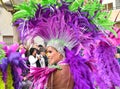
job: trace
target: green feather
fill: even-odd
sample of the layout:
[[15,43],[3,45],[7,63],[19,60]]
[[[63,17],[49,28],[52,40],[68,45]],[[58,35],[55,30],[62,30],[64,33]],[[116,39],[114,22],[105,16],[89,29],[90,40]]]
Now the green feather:
[[3,80],[2,79],[2,72],[0,70],[0,89],[5,89],[5,84]]
[[89,0],[87,4],[86,4],[82,7],[82,11],[86,12],[90,12],[89,13],[91,17],[94,16],[95,11],[101,11],[99,10],[103,9],[103,5],[99,3],[101,2],[99,0],[95,0],[93,1]]
[[31,0],[28,2],[24,2],[19,5],[15,5],[14,8],[16,11],[13,15],[13,21],[12,19],[13,22],[17,20],[18,19],[22,18],[23,19],[29,19],[33,17],[34,17],[35,13],[37,9],[37,4],[41,4],[43,6],[47,7],[51,5],[55,5],[60,6],[60,2],[59,4],[57,0]]
[[[96,17],[91,21],[97,25],[101,26],[102,27],[106,30],[109,30],[111,32],[117,37],[117,34],[112,28],[115,23],[109,20],[110,13],[104,12],[98,12],[96,16]],[[100,30],[101,30],[101,29],[100,28]]]
[[77,11],[80,6],[81,8],[81,6],[84,1],[85,0],[74,0],[76,1],[72,2],[73,3],[69,5],[69,9],[72,11]]
[[24,3],[19,6],[17,6],[16,5],[15,10],[21,10],[19,9],[24,10],[25,10],[30,14],[32,14],[32,10],[31,12],[32,8],[30,7],[28,7],[28,5]]
[[56,5],[57,4],[57,0],[41,0],[40,3],[42,6]]
[[[117,36],[116,32],[112,29],[112,27],[114,23],[111,21],[109,19],[110,14],[104,12],[100,12],[104,9],[104,7],[100,2],[100,0],[88,0],[88,1],[84,6],[84,0],[63,0],[67,2],[65,3],[68,3],[69,7],[69,10],[73,11],[77,11],[79,7],[80,9],[81,7],[81,11],[83,12],[87,12],[89,13],[89,17],[87,18],[90,18],[94,16],[96,11],[97,13],[97,14],[92,21],[89,21],[93,24],[95,24],[102,27],[106,30],[108,30],[114,34],[116,36]],[[37,7],[37,4],[40,4],[45,7],[48,7],[52,5],[61,6],[61,4],[56,0],[30,0],[29,2],[25,2],[17,6],[15,6],[15,8],[17,11],[13,16],[13,22],[20,18],[26,19],[30,19],[30,18],[34,17]],[[101,30],[103,29],[98,29]]]
[[5,52],[2,48],[2,45],[0,45],[0,60],[4,58],[5,56]]
[[13,81],[11,71],[11,67],[12,66],[8,65],[7,72],[7,80],[6,85],[6,89],[14,89],[13,85]]
[[[117,34],[112,28],[114,24],[115,23],[109,20],[110,14],[110,13],[105,12],[101,11],[105,8],[104,7],[100,2],[100,0],[96,0],[92,1],[94,0],[89,0],[87,4],[81,7],[81,11],[86,12],[90,13],[89,14],[89,17],[87,18],[90,18],[94,16],[96,11],[97,11],[97,13],[93,20],[90,22],[96,24],[98,26],[100,26],[106,30],[109,30],[111,32],[117,37]],[[100,29],[98,30],[102,30],[104,29]]]
[[38,3],[32,0],[28,1],[30,2],[24,2],[19,5],[15,5],[14,8],[16,10],[17,10],[13,15],[13,21],[12,19],[13,22],[17,20],[18,19],[23,18],[24,19],[28,19],[34,17],[34,16],[37,8],[36,3]]
[[75,0],[64,0],[67,2],[73,2]]
[[14,19],[13,17],[13,22],[20,18],[24,18],[28,17],[26,18],[30,17],[29,13],[25,10],[21,10],[17,12],[13,15]]
[[47,67],[51,68],[55,68],[59,70],[63,70],[62,69],[59,65],[50,65]]

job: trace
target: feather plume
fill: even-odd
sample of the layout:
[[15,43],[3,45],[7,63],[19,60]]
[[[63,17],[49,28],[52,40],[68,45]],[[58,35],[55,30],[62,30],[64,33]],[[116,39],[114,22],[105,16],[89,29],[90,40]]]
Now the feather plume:
[[95,89],[93,85],[91,73],[88,66],[87,67],[86,60],[81,57],[78,55],[76,55],[71,51],[66,48],[65,47],[66,57],[65,61],[68,63],[69,63],[71,72],[73,76],[75,84],[74,85],[74,89]]
[[[101,78],[104,82],[109,88],[113,85],[115,86],[119,86],[120,88],[120,66],[116,58],[115,57],[116,49],[115,47],[104,42],[100,42],[96,49],[95,53],[94,51],[95,55],[96,60],[97,58],[97,62],[96,66],[98,71],[98,76],[102,77]],[[98,84],[100,84],[99,82]]]
[[[27,68],[26,64],[25,66],[24,58],[21,58],[21,54],[18,52],[12,52],[11,54],[10,52],[9,58],[8,56],[9,62],[11,65],[11,72],[13,76],[13,82],[14,80],[13,84],[15,89],[21,89],[21,84],[22,80],[21,77],[22,79],[21,74],[23,70],[24,72]],[[18,72],[18,70],[19,70],[19,71]]]
[[[27,68],[26,64],[25,66],[24,58],[21,57],[21,53],[17,52],[14,52],[14,50],[11,50],[11,48],[7,51],[9,51],[8,57],[7,58],[3,58],[1,61],[0,68],[2,72],[2,76],[3,74],[2,78],[6,85],[7,83],[7,86],[6,87],[10,89],[14,89],[13,88],[17,89],[21,89],[21,83],[22,77],[21,76],[22,70],[24,72]],[[15,48],[16,46],[15,45],[11,46]]]
[[[103,10],[103,5],[101,4],[102,0],[90,0],[84,5],[82,4],[84,4],[83,0],[76,0],[72,2],[70,0],[64,1],[66,0],[61,0],[61,5],[57,6],[57,1],[51,0],[42,0],[38,3],[40,4],[36,3],[32,6],[35,8],[33,12],[36,12],[31,14],[30,9],[26,6],[21,9],[18,9],[18,12],[14,15],[15,19],[13,20],[17,22],[14,22],[18,25],[18,30],[20,33],[21,40],[24,42],[28,39],[32,39],[37,36],[39,36],[43,38],[46,42],[54,42],[60,40],[63,46],[67,46],[68,48],[72,48],[76,46],[79,46],[79,50],[76,51],[78,52],[76,55],[70,51],[66,49],[66,53],[67,57],[66,61],[70,64],[71,70],[71,71],[76,81],[75,82],[75,89],[83,89],[81,88],[88,89],[94,89],[94,87],[91,80],[91,74],[89,70],[89,66],[84,63],[87,63],[92,58],[98,60],[94,62],[96,67],[97,65],[97,73],[95,70],[94,76],[98,84],[101,89],[105,89],[109,88],[113,86],[120,86],[119,82],[119,70],[120,72],[119,66],[114,56],[115,52],[114,47],[111,46],[111,44],[110,40],[105,36],[108,36],[107,31],[107,30],[116,36],[117,36],[116,31],[112,29],[114,22],[109,21],[109,14],[105,12],[101,12],[102,8]],[[78,54],[81,49],[84,49],[84,57],[86,56],[87,60],[83,59],[82,57],[78,56]],[[43,76],[43,78],[42,82],[47,78]],[[22,13],[25,12],[25,14],[21,15],[17,13]],[[41,74],[42,69],[38,69]],[[77,83],[80,81],[81,85]],[[93,50],[91,49],[95,49],[95,53]],[[38,72],[34,72],[38,74],[40,74]],[[42,81],[37,81],[37,83],[40,82]],[[76,74],[77,71],[77,73],[81,75]],[[35,83],[36,81],[34,81],[34,85]],[[96,44],[101,43],[98,45]],[[72,72],[74,70],[75,72]],[[102,81],[102,83],[99,82]]]
[[5,52],[2,48],[2,45],[0,43],[0,60],[5,57]]
[[46,68],[48,67],[44,68],[36,68],[38,67],[34,68],[35,67],[31,68],[32,72],[27,76],[30,77],[31,77],[33,81],[33,82],[30,89],[34,88],[35,89],[44,89],[46,87],[47,81],[52,72],[53,72],[57,69],[55,68]]
[[[97,30],[101,30],[105,32],[107,30],[108,30],[114,34],[116,37],[116,33],[112,28],[112,27],[114,23],[110,21],[109,22],[109,17],[108,13],[102,12],[101,11],[103,8],[99,0],[89,1],[87,4],[83,5],[82,6],[83,0],[77,0],[72,3],[71,4],[68,0],[67,2],[63,1],[59,7],[53,5],[59,2],[54,2],[54,0],[48,0],[46,1],[42,0],[38,3],[35,4],[37,5],[33,8],[36,8],[34,15],[34,17],[30,18],[28,18],[22,22],[19,23],[19,25],[18,29],[20,29],[20,33],[22,36],[21,35],[22,41],[24,37],[25,38],[29,39],[31,35],[33,38],[39,35],[37,33],[40,23],[42,28],[44,26],[44,30],[46,27],[42,23],[42,22],[47,20],[44,18],[51,19],[53,18],[51,17],[57,16],[59,11],[61,11],[62,15],[63,13],[65,18],[65,23],[70,26],[76,31],[76,29],[81,29],[82,33],[85,33],[90,31],[92,33],[96,32]],[[71,12],[69,9],[70,6],[73,10],[75,7],[77,11],[75,12]],[[22,11],[29,11],[30,13],[30,10],[26,9]],[[32,9],[31,12],[33,12]],[[23,18],[21,17],[20,17],[21,19]],[[19,11],[17,12],[19,13]],[[21,14],[17,14],[19,15]],[[58,30],[59,32],[59,29]],[[47,34],[47,31],[46,32]]]
[[5,89],[5,84],[3,80],[2,79],[2,72],[0,70],[0,89]]
[[28,18],[28,19],[34,16],[35,15],[36,7],[36,2],[33,1],[33,0],[29,0],[31,1],[29,3],[25,2],[19,5],[15,5],[15,10],[16,10],[18,11],[14,13],[13,18],[13,22],[19,19],[20,18],[24,19]]
[[15,89],[13,86],[13,82],[14,82],[12,78],[13,76],[11,73],[11,67],[9,63],[7,70],[7,74],[6,87],[8,89]]

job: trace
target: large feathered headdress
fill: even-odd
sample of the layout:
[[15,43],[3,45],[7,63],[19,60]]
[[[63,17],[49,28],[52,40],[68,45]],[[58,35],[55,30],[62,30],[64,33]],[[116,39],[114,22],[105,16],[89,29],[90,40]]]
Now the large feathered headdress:
[[85,40],[89,41],[90,40],[97,36],[100,30],[105,33],[106,29],[114,33],[115,36],[116,34],[116,32],[111,28],[113,24],[114,23],[109,21],[107,13],[99,11],[101,10],[103,6],[101,5],[99,0],[90,1],[86,4],[84,6],[84,0],[77,0],[73,1],[65,0],[67,1],[62,0],[59,2],[56,0],[51,0],[43,1],[45,0],[36,1],[30,0],[30,2],[23,3],[17,6],[15,6],[15,8],[17,11],[13,16],[13,20],[15,25],[18,25],[18,31],[20,31],[20,37],[22,41],[26,41],[27,39],[31,39],[37,36],[39,36],[43,38],[48,44],[49,45],[51,45],[56,48],[59,47],[63,47],[57,50],[63,49],[64,46],[68,47],[70,49],[74,47],[79,44],[84,45]]

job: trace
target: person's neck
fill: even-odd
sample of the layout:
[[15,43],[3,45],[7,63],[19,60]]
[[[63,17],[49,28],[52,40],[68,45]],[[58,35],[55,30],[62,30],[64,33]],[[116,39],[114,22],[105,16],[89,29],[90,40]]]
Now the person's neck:
[[62,60],[60,60],[57,64],[61,63],[65,61],[65,58],[62,58]]

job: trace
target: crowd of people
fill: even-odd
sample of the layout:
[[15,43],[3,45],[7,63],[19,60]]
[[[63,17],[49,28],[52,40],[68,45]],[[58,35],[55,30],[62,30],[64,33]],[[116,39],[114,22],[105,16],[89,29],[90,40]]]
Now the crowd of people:
[[[21,85],[22,89],[29,89],[33,83],[34,82],[30,79],[28,77],[29,74],[32,73],[34,74],[34,69],[33,71],[32,67],[34,68],[38,67],[39,68],[44,68],[49,66],[47,65],[59,65],[59,66],[58,70],[51,75],[48,80],[47,85],[47,89],[61,89],[62,86],[63,88],[68,89],[73,89],[74,85],[74,81],[71,72],[70,74],[70,70],[69,66],[71,66],[63,59],[67,58],[65,56],[65,54],[61,53],[59,49],[58,49],[53,46],[49,46],[45,47],[42,45],[32,44],[29,48],[27,47],[23,44],[19,44],[18,50],[16,51],[21,53],[23,58],[26,58],[25,62],[28,67],[26,70],[26,72],[23,72],[21,76],[23,76],[22,84]],[[119,52],[119,48],[117,48],[117,52],[115,56],[118,60],[119,61],[120,56]],[[82,51],[78,54],[83,56],[83,51]],[[93,89],[92,85],[90,89]],[[85,67],[87,66],[83,65],[81,65]],[[49,59],[49,64],[48,62]],[[36,86],[35,84],[34,87]],[[45,87],[43,88],[45,89]],[[26,49],[27,48],[29,49]]]
[[[52,74],[49,78],[47,84],[47,89],[61,89],[62,86],[63,88],[68,89],[73,89],[74,85],[74,81],[72,75],[70,71],[70,67],[69,69],[70,64],[67,63],[65,59],[67,58],[67,54],[59,52],[62,51],[58,49],[59,47],[50,46],[48,43],[47,47],[45,47],[43,45],[35,44],[30,45],[32,46],[27,47],[24,44],[20,43],[18,47],[17,45],[16,52],[20,53],[22,58],[26,59],[24,60],[25,64],[27,67],[24,72],[23,72],[18,76],[22,76],[22,80],[21,85],[20,84],[21,89],[30,89],[30,88],[33,83],[33,81],[27,76],[32,73],[34,74],[34,70],[31,68],[45,68],[51,65],[55,65],[59,66],[55,68],[59,69],[54,72]],[[115,56],[118,60],[119,62],[119,52],[119,48],[117,48],[117,54]],[[79,53],[80,57],[83,53],[83,50]],[[67,49],[65,49],[65,52],[70,51]],[[87,67],[86,65],[82,64],[81,64],[82,66]],[[93,89],[92,85],[90,89]],[[72,56],[73,54],[68,55],[70,56],[70,55]],[[85,71],[89,72],[88,70]],[[59,45],[59,44],[60,43],[56,44]],[[13,46],[12,50],[14,48]],[[76,57],[75,57],[76,59],[78,58]],[[90,65],[88,64],[87,64],[88,66]],[[46,71],[49,72],[49,70]],[[67,61],[69,60],[68,58]],[[36,86],[35,84],[34,87]],[[75,61],[74,59],[73,61]],[[49,60],[49,64],[48,62]],[[39,69],[38,70],[39,72]]]
[[46,55],[46,49],[43,45],[39,44],[33,44],[29,47],[25,47],[27,46],[25,45],[21,43],[20,42],[18,49],[17,48],[16,52],[20,52],[22,54],[21,57],[26,59],[24,60],[25,62],[25,66],[26,64],[28,68],[25,69],[27,70],[20,75],[23,76],[22,83],[21,85],[22,89],[29,89],[31,84],[32,84],[32,81],[27,78],[27,77],[31,71],[30,68],[33,67],[37,67],[44,68],[48,66],[48,57]]
[[115,56],[118,60],[120,64],[120,48],[118,46],[117,51],[117,52]]
[[[32,43],[30,47],[26,47],[22,44],[19,45],[19,47],[15,45],[8,48],[3,46],[2,50],[6,51],[6,57],[2,59],[2,63],[0,66],[3,78],[5,85],[9,82],[6,82],[9,77],[5,78],[7,73],[11,74],[11,72],[6,72],[7,66],[12,72],[12,77],[11,81],[14,81],[12,86],[16,89],[22,89],[20,88],[26,89],[30,88],[31,89],[97,89],[95,88],[102,89],[115,89],[116,87],[120,87],[120,67],[119,63],[116,59],[118,56],[116,47],[120,46],[120,29],[113,27],[113,22],[110,21],[108,17],[109,17],[108,13],[102,11],[102,4],[101,6],[102,0],[88,0],[87,3],[82,0],[52,0],[30,0],[29,2],[25,2],[15,7],[16,11],[13,16],[13,24],[16,25],[20,35],[20,40],[24,43],[29,40],[31,41],[38,36],[42,38],[46,44],[46,47],[38,44],[33,44]],[[22,79],[21,77],[22,74]],[[6,88],[9,89],[11,88]]]

